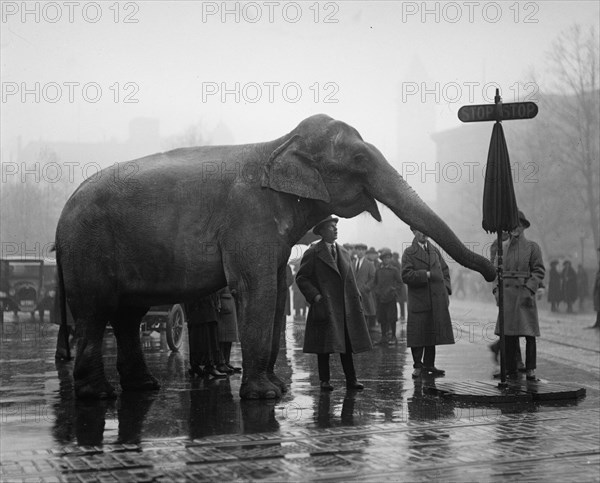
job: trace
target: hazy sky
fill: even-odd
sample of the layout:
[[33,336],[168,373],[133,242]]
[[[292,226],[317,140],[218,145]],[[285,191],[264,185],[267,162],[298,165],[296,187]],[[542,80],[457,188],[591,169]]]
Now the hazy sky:
[[[221,123],[229,127],[237,143],[271,140],[291,130],[305,117],[321,111],[351,124],[391,160],[431,143],[430,133],[460,125],[456,113],[462,104],[492,102],[495,83],[501,87],[505,102],[536,99],[531,71],[544,80],[545,56],[558,33],[575,23],[598,28],[600,14],[598,1],[402,2],[397,1],[273,2],[18,2],[2,2],[2,141],[5,146],[20,134],[25,145],[30,140],[73,141],[126,140],[128,121],[138,116],[159,118],[162,137],[176,134],[200,120],[210,129]],[[516,89],[519,82],[528,87]]]

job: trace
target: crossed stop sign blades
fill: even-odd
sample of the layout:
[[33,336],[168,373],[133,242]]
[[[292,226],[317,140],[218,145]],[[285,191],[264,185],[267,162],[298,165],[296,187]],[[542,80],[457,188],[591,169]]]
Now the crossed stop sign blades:
[[517,103],[505,103],[501,104],[501,118],[498,120],[497,111],[499,106],[496,104],[474,105],[464,106],[459,109],[458,114],[458,118],[463,122],[499,121],[517,119],[530,119],[535,117],[538,112],[538,105],[532,102],[519,102]]

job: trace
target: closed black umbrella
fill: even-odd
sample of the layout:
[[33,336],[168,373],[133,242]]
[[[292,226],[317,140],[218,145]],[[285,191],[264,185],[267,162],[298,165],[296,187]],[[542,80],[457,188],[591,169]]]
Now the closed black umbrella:
[[487,160],[483,199],[483,218],[482,225],[484,230],[489,233],[494,233],[513,230],[518,224],[518,212],[507,146],[501,122],[496,122],[493,128]]
[[502,126],[502,104],[498,88],[495,96],[496,112],[496,119],[491,138],[487,161],[483,199],[483,218],[482,225],[484,230],[489,233],[497,233],[498,293],[499,316],[498,314],[501,349],[501,384],[504,385],[506,380],[505,342],[504,338],[503,275],[503,268],[502,231],[509,232],[518,226],[519,218],[507,146]]

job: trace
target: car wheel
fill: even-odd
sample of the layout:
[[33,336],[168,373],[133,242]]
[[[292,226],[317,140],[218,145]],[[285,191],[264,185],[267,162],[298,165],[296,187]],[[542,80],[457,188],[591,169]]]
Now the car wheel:
[[166,333],[167,343],[172,352],[177,352],[181,346],[183,337],[183,332],[185,319],[185,315],[182,306],[176,303],[171,309],[168,315],[166,326]]

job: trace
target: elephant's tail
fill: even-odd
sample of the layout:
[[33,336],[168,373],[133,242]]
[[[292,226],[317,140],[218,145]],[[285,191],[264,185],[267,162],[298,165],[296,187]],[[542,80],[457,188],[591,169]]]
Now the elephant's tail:
[[57,279],[57,287],[56,300],[60,323],[60,328],[57,343],[57,352],[60,352],[63,359],[71,359],[71,354],[69,342],[69,334],[68,319],[65,287],[61,260],[60,251],[55,245],[54,249],[56,253]]

